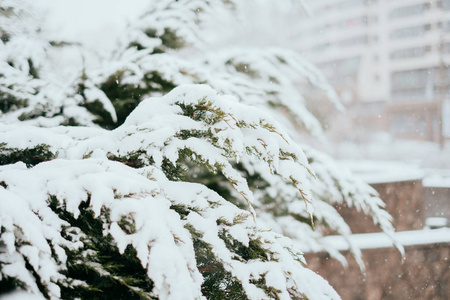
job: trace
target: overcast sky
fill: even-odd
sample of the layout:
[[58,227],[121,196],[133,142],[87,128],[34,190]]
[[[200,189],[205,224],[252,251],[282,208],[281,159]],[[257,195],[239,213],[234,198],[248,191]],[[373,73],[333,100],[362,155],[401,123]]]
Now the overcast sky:
[[[83,42],[88,46],[100,50],[113,46],[119,35],[123,32],[128,21],[143,13],[150,0],[27,0],[33,3],[37,3],[41,6],[49,10],[49,26],[57,31],[57,36],[61,36],[61,39],[70,39]],[[292,18],[299,12],[299,7],[288,1],[283,1],[275,3],[270,0],[259,0],[255,2],[243,2],[241,8],[242,18],[246,21],[239,24],[239,30],[232,30],[236,25],[236,19],[232,20],[227,19],[221,20],[216,19],[208,25],[218,34],[213,35],[210,42],[212,46],[220,47],[224,43],[228,43],[258,46],[268,45],[288,46],[292,45],[291,34],[292,26],[296,20]]]
[[50,28],[56,28],[60,34],[66,38],[70,38],[82,42],[91,47],[100,48],[106,48],[116,41],[117,36],[121,33],[129,20],[138,16],[142,11],[148,0],[56,0],[36,0],[39,5],[46,9],[49,13],[47,22],[50,22]]

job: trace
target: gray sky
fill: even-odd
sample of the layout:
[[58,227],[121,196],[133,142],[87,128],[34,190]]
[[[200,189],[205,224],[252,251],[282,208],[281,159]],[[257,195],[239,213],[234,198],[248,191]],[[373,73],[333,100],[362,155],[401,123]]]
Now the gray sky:
[[117,37],[123,30],[129,20],[139,15],[145,5],[149,1],[143,0],[61,0],[37,0],[36,2],[49,11],[48,21],[50,22],[50,28],[57,28],[57,36],[61,35],[84,43],[90,47],[94,47],[98,49],[106,48],[116,41]]

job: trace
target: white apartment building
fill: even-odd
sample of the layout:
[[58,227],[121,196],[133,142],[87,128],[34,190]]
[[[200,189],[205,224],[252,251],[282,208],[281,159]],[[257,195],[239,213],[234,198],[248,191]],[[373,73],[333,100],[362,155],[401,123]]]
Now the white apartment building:
[[355,126],[364,127],[368,130],[386,130],[399,137],[438,141],[442,141],[442,136],[450,138],[450,66],[450,36],[450,0],[315,0],[309,2],[314,14],[301,23],[301,35],[298,49],[321,69],[339,93],[344,103],[348,106]]

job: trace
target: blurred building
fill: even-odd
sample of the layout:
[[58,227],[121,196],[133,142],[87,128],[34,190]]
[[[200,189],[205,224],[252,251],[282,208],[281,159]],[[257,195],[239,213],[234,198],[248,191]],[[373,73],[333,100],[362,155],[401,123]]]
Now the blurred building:
[[368,131],[388,131],[396,137],[417,139],[442,142],[442,137],[450,138],[450,68],[446,67],[450,64],[450,0],[319,0],[309,1],[314,15],[301,23],[298,49],[321,69],[339,93],[345,105],[349,108],[350,128],[361,128],[361,135],[366,136]]

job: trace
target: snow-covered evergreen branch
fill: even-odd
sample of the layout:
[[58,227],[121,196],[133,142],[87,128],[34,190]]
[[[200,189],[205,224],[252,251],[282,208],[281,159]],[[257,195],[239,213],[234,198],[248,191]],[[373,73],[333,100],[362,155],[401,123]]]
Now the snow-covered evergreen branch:
[[[389,216],[374,191],[336,166],[329,157],[294,140],[295,131],[300,127],[319,140],[323,139],[321,124],[306,107],[297,82],[305,79],[326,93],[335,106],[340,107],[336,95],[318,70],[295,52],[279,48],[249,49],[226,47],[218,51],[209,51],[203,36],[206,30],[202,24],[206,15],[228,16],[239,13],[239,5],[231,1],[156,1],[132,24],[118,47],[104,55],[103,67],[84,65],[81,73],[63,82],[57,80],[52,59],[54,43],[40,29],[39,19],[19,17],[30,11],[27,1],[0,0],[0,109],[0,282],[6,290],[22,288],[50,298],[202,299],[306,299],[336,299],[340,298],[327,283],[305,267],[301,250],[328,251],[337,258],[343,259],[336,250],[319,242],[325,228],[347,237],[351,230],[333,206],[344,202],[365,212],[389,235],[393,232]],[[359,250],[352,246],[356,259],[361,263]]]

